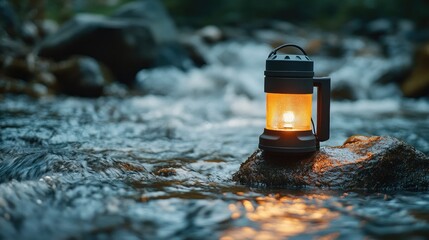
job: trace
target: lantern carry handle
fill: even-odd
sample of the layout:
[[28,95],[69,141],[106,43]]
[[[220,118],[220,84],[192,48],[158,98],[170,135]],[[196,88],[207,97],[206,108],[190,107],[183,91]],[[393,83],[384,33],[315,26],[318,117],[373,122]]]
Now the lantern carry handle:
[[277,52],[277,51],[283,48],[288,47],[293,47],[297,48],[305,55],[307,55],[305,51],[300,46],[293,44],[283,44],[276,48],[269,54],[268,58],[278,53]]
[[331,80],[330,77],[313,77],[313,84],[317,89],[317,127],[316,136],[318,141],[325,141],[329,139],[330,135],[329,128],[330,130],[330,84]]

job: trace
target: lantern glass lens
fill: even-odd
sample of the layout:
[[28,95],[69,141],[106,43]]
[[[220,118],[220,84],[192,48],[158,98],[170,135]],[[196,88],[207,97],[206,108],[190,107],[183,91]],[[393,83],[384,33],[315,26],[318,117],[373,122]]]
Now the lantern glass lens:
[[290,131],[298,131],[311,130],[312,97],[312,94],[287,94],[267,93],[266,96],[266,128],[271,130]]

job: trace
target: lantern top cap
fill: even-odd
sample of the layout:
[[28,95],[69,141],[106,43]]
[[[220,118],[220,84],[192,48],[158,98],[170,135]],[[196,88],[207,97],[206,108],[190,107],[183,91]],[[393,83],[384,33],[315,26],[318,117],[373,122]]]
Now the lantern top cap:
[[[313,62],[306,54],[304,50],[300,47],[296,45],[292,44],[285,44],[278,47],[271,52],[268,57],[266,61],[266,66],[265,75],[275,77],[284,77],[307,78],[312,78],[314,75],[314,66]],[[285,47],[294,47],[299,49],[304,55],[281,54],[277,54],[277,51]]]
[[275,60],[280,61],[278,60],[285,61],[313,61],[306,55],[301,55],[283,54],[277,54],[269,56],[267,60]]

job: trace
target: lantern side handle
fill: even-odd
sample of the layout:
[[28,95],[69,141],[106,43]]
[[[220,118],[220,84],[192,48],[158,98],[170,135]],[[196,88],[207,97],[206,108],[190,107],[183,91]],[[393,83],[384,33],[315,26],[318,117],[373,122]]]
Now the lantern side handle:
[[278,53],[277,52],[277,51],[283,48],[288,47],[294,47],[298,49],[305,55],[307,55],[307,54],[304,50],[304,49],[299,46],[295,44],[284,44],[282,45],[281,45],[276,48],[269,54],[268,58]]
[[317,88],[317,129],[316,134],[318,141],[325,141],[329,139],[330,135],[329,128],[330,130],[330,84],[331,80],[330,77],[314,77],[313,80],[314,86],[318,87]]

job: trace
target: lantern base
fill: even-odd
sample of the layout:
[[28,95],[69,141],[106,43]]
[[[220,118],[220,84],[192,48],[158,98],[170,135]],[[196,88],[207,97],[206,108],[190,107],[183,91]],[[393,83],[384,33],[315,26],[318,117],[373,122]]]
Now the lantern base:
[[314,135],[311,130],[303,131],[280,131],[270,130],[265,128],[263,133],[259,139],[259,148],[265,151],[273,153],[286,154],[312,153],[318,150],[318,143]]

